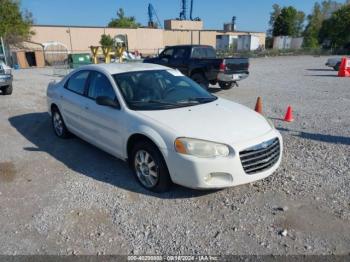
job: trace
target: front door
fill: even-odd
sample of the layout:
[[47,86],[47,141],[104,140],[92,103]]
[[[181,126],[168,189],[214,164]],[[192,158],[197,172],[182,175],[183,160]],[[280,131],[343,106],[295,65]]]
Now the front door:
[[172,68],[177,69],[181,72],[186,75],[187,73],[188,64],[187,66],[186,63],[186,57],[190,56],[187,54],[188,50],[188,48],[180,47],[176,47],[178,48],[175,48],[172,55],[170,59],[169,58],[168,66]]
[[100,96],[108,97],[116,101],[117,99],[115,91],[110,81],[106,75],[100,72],[92,71],[88,84],[87,97],[84,114],[84,119],[86,119],[86,125],[94,139],[93,143],[102,148],[106,151],[116,156],[122,156],[123,150],[123,137],[125,125],[123,123],[124,112],[119,109],[106,106],[101,106],[96,103],[96,98]]

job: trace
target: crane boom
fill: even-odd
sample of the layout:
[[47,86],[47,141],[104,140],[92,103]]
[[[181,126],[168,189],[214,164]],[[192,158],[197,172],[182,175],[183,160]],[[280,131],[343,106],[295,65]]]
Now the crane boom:
[[149,27],[153,27],[154,28],[156,24],[155,25],[154,17],[156,18],[158,26],[161,28],[162,28],[162,25],[155,9],[153,5],[150,3],[148,7],[149,25]]
[[194,0],[191,0],[190,13],[190,20],[193,20],[193,4]]

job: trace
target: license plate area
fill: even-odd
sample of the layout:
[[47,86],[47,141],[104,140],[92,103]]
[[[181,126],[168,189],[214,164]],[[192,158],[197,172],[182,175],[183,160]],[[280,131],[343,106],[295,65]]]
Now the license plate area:
[[232,78],[234,80],[239,80],[240,78],[240,76],[238,75],[233,75]]

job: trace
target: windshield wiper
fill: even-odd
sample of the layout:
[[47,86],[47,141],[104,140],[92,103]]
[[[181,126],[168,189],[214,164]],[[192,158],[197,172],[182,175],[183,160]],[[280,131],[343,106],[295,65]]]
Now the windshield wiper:
[[130,103],[136,104],[134,103],[139,104],[148,104],[146,103],[156,104],[165,105],[178,106],[178,104],[176,103],[169,102],[158,100],[149,100],[147,101],[133,101]]
[[216,97],[197,97],[195,98],[191,98],[179,101],[177,102],[180,103],[197,103],[195,104],[204,103],[211,102],[217,99]]

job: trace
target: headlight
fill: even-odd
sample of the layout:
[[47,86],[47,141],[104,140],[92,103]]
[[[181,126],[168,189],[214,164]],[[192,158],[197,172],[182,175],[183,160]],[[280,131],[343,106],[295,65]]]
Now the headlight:
[[230,148],[226,145],[203,140],[188,138],[179,138],[175,140],[175,150],[179,153],[184,154],[191,155],[204,158],[227,157],[230,153]]

